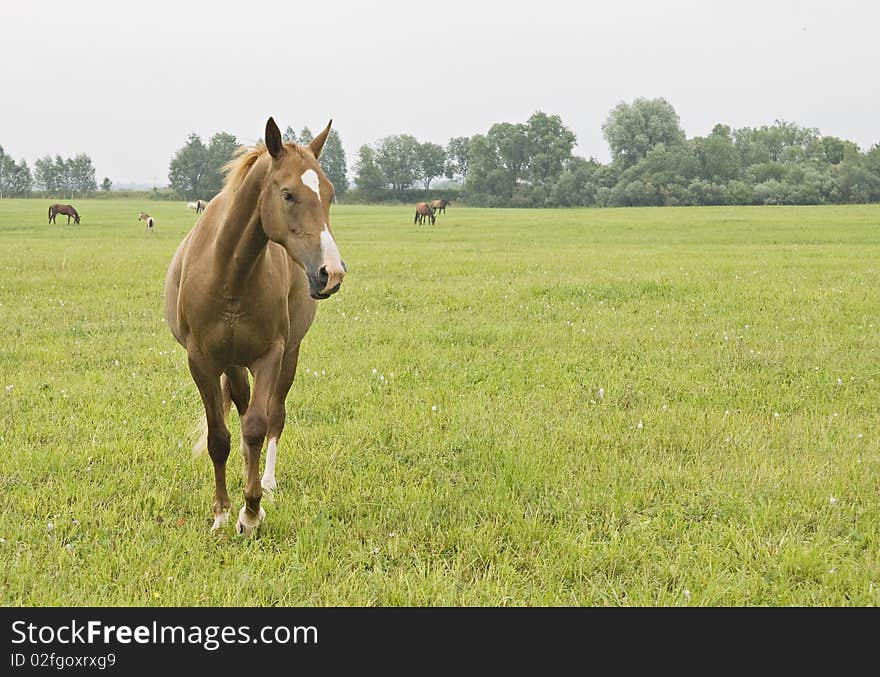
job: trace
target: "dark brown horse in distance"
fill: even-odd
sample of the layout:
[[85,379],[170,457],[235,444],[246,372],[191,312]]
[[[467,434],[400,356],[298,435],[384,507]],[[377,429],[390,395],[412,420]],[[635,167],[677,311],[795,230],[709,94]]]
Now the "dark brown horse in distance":
[[436,199],[431,202],[431,207],[437,212],[445,214],[445,208],[453,202],[447,199]]
[[423,225],[426,219],[430,220],[431,225],[435,225],[435,218],[434,210],[427,202],[420,202],[416,204],[414,220],[413,224]]
[[[307,145],[283,142],[279,128],[271,117],[265,127],[265,143],[243,152],[227,166],[225,189],[215,197],[175,252],[165,282],[165,316],[173,336],[186,350],[190,372],[200,392],[206,418],[205,444],[215,469],[214,531],[223,527],[232,505],[226,488],[226,465],[230,450],[229,411],[234,402],[240,416],[241,448],[246,463],[245,506],[239,511],[236,529],[239,533],[252,532],[263,522],[266,513],[261,505],[263,490],[274,491],[277,448],[286,418],[285,401],[295,375],[300,345],[316,314],[317,302],[337,292],[347,272],[329,224],[334,189],[318,161],[331,128],[330,124]],[[263,476],[258,475],[264,441],[268,440]],[[324,405],[332,409],[334,394],[324,392]],[[249,384],[248,371],[253,375],[253,388]]]
[[80,217],[74,206],[67,204],[64,205],[60,204],[54,204],[49,207],[48,216],[49,223],[55,223],[55,221],[57,214],[65,215],[68,217],[67,222],[69,225],[71,215],[74,219],[75,224],[80,224]]

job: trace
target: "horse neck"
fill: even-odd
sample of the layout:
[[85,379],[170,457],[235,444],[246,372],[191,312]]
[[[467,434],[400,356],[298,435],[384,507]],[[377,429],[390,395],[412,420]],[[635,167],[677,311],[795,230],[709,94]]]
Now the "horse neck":
[[260,218],[260,197],[262,186],[267,170],[267,163],[261,159],[254,164],[236,191],[232,192],[215,241],[215,254],[222,268],[224,280],[229,283],[234,283],[247,277],[260,259],[268,242]]

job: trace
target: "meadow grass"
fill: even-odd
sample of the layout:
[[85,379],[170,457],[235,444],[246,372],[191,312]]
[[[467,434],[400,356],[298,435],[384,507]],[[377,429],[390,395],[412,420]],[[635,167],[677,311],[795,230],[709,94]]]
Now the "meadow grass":
[[[303,346],[279,449],[277,492],[266,502],[267,524],[257,539],[210,533],[213,478],[209,458],[191,456],[191,429],[202,407],[182,351],[163,324],[162,284],[173,251],[197,217],[181,203],[77,200],[82,225],[46,225],[47,200],[0,200],[0,562],[0,602],[6,605],[830,605],[867,606],[880,602],[880,417],[877,406],[880,371],[880,206],[530,210],[449,209],[432,228],[412,226],[412,207],[335,206],[332,221],[349,273],[340,293],[323,303]],[[240,461],[233,451],[229,476],[234,514],[242,504]],[[148,238],[136,218],[141,208],[156,216],[156,234]]]

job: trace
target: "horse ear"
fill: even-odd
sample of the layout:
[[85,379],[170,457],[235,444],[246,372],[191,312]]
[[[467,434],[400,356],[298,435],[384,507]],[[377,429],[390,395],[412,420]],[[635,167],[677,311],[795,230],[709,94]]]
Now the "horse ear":
[[282,155],[284,150],[281,133],[273,118],[269,117],[266,124],[265,135],[265,140],[266,146],[270,154],[273,158],[277,159]]
[[332,118],[328,123],[324,130],[320,133],[310,142],[309,147],[313,153],[316,159],[320,158],[321,152],[328,136],[332,125]]

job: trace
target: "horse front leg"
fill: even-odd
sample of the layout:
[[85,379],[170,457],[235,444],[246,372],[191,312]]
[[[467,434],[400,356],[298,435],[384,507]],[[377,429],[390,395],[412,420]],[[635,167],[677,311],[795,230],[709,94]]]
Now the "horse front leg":
[[191,374],[199,390],[205,410],[207,425],[207,441],[208,451],[214,466],[215,484],[215,495],[213,505],[214,522],[211,528],[212,532],[221,528],[228,520],[231,505],[226,486],[226,464],[230,451],[230,433],[226,424],[223,409],[223,398],[220,380],[220,371],[207,359],[189,352],[188,361]]
[[238,533],[249,534],[258,528],[265,520],[265,511],[260,505],[263,493],[259,471],[261,453],[268,429],[268,409],[269,401],[275,391],[284,350],[283,344],[278,343],[252,364],[250,368],[254,378],[252,398],[245,414],[241,419],[242,441],[242,451],[245,462],[245,504],[241,509],[235,526]]

